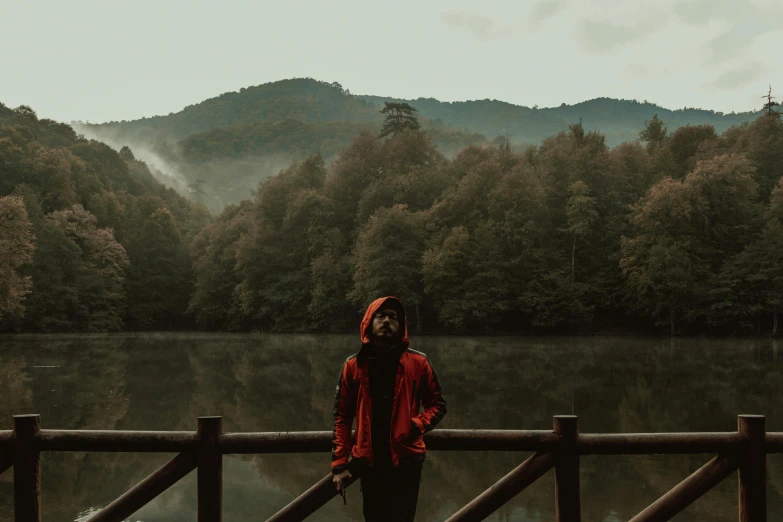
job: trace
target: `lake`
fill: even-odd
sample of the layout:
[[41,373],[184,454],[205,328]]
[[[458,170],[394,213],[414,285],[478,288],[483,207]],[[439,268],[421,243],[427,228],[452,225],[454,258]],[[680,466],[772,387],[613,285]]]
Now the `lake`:
[[[39,413],[43,429],[196,430],[198,416],[223,415],[223,431],[279,431],[332,430],[333,393],[342,361],[358,349],[358,335],[168,334],[121,334],[113,335],[37,335],[0,337],[0,429],[12,429],[12,414]],[[529,338],[412,336],[412,347],[428,354],[440,378],[449,411],[438,428],[493,429],[552,429],[552,415],[577,414],[582,432],[736,431],[737,414],[766,414],[768,431],[783,431],[783,366],[780,353],[783,343],[764,339],[652,339],[627,337]],[[43,453],[42,458],[42,510],[44,521],[83,521],[171,458],[171,454],[87,453]],[[628,520],[712,457],[707,455],[682,456],[588,456],[581,459],[582,520],[600,521]],[[265,520],[329,472],[329,453],[292,455],[224,456],[224,521]],[[430,452],[424,467],[417,521],[443,521],[531,454],[508,452]],[[555,518],[553,472],[549,472],[490,518],[495,521],[551,521]],[[195,471],[130,518],[136,522],[196,520],[196,482]],[[683,512],[675,520],[737,520],[737,478],[735,473]],[[339,496],[310,518],[319,521],[361,521],[361,494],[356,484],[347,490],[347,507]],[[770,521],[783,518],[783,457],[768,456],[768,512]],[[0,522],[13,520],[12,471],[0,475]]]

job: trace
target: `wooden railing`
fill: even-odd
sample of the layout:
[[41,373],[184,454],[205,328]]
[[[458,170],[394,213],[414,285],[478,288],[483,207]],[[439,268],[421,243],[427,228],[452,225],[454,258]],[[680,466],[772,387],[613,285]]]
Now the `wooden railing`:
[[[783,453],[783,433],[766,433],[764,416],[739,415],[737,432],[704,433],[579,434],[577,416],[555,416],[552,431],[482,430],[436,430],[424,435],[428,450],[473,451],[535,451],[533,455],[449,518],[447,522],[482,521],[551,469],[555,468],[556,518],[558,522],[577,522],[581,521],[579,469],[579,455],[646,454],[718,454],[703,466],[633,518],[632,522],[667,521],[736,470],[739,476],[739,521],[744,522],[766,522],[766,453]],[[196,432],[41,430],[39,415],[14,415],[14,430],[0,432],[0,473],[14,467],[14,521],[40,522],[40,451],[169,452],[180,454],[90,518],[91,522],[122,521],[192,471],[198,468],[198,521],[203,522],[220,521],[222,508],[222,454],[330,452],[333,432],[222,433],[220,417],[199,417]],[[329,474],[271,517],[267,522],[300,522],[337,495]]]

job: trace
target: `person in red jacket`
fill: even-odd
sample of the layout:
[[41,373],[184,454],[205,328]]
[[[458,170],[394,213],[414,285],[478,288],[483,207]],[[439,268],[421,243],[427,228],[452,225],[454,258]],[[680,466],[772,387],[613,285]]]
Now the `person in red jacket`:
[[[423,434],[433,429],[446,414],[446,405],[435,370],[426,355],[409,348],[404,306],[396,297],[388,296],[374,300],[366,310],[360,329],[362,344],[359,352],[347,358],[342,367],[336,389],[334,409],[335,420],[332,453],[333,483],[341,493],[344,480],[357,474],[360,478],[365,522],[410,522],[414,520],[421,478],[422,464],[426,457]],[[357,422],[355,443],[352,444],[351,429],[355,417]]]

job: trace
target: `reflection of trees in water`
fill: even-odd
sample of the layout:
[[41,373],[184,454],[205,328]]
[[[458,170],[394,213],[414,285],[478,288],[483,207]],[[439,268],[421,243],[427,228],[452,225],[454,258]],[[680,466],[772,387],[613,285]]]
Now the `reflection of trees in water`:
[[[0,390],[10,400],[1,405],[0,429],[11,428],[10,414],[21,408],[40,413],[45,428],[195,430],[198,415],[224,415],[224,431],[331,430],[334,387],[342,361],[359,347],[356,336],[248,335],[144,335],[134,336],[34,337],[8,342],[0,360]],[[429,354],[443,385],[449,411],[440,428],[551,429],[553,415],[577,413],[582,432],[732,431],[739,413],[767,414],[768,431],[783,431],[783,407],[778,400],[783,384],[776,343],[740,340],[642,340],[630,338],[545,339],[421,337],[412,346]],[[619,519],[628,519],[708,460],[709,456],[591,456],[582,458],[583,519],[605,520],[613,511]],[[105,505],[167,460],[172,455],[55,453],[43,455],[44,514],[54,519],[67,519],[92,506]],[[329,454],[249,455],[225,457],[225,520],[239,520],[250,513],[270,515],[329,472]],[[525,459],[528,454],[480,452],[431,452],[425,467],[419,510],[422,520],[441,519],[475,497]],[[545,520],[554,518],[554,486],[551,472],[495,515],[494,520]],[[677,520],[704,518],[727,520],[736,518],[736,478],[732,477],[686,510]],[[195,513],[195,476],[191,476],[143,510],[144,520],[164,520],[175,512],[185,520]],[[780,456],[771,456],[768,465],[770,514],[782,513],[783,469]],[[361,520],[361,495],[357,485],[349,491],[347,508],[335,500],[322,515],[330,519]],[[0,506],[10,506],[10,473],[0,479]],[[11,514],[0,507],[0,520],[10,520]],[[31,368],[49,365],[61,368]]]

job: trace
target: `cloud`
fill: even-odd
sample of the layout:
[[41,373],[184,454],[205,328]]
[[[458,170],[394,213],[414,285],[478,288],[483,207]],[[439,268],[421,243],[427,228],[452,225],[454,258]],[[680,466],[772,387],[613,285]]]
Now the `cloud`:
[[445,25],[460,30],[465,31],[473,37],[481,41],[488,41],[493,39],[504,38],[510,35],[510,28],[499,25],[490,18],[472,13],[453,11],[442,13],[441,18]]
[[658,11],[651,11],[634,23],[622,25],[606,20],[587,19],[582,21],[582,41],[589,50],[600,53],[609,51],[618,46],[627,44],[637,40],[643,39],[666,24],[668,20],[665,13]]
[[536,22],[545,22],[551,18],[565,7],[566,3],[564,0],[539,0],[533,8],[530,13],[532,20]]
[[713,87],[721,89],[734,89],[756,81],[764,74],[764,64],[758,61],[756,61],[725,71],[709,84]]
[[752,2],[738,2],[734,0],[683,0],[676,4],[674,10],[682,21],[691,25],[703,25],[713,22],[720,22],[726,27],[720,34],[708,42],[710,57],[713,62],[719,62],[729,58],[740,56],[759,37],[771,32],[783,31],[783,12],[761,6]]

